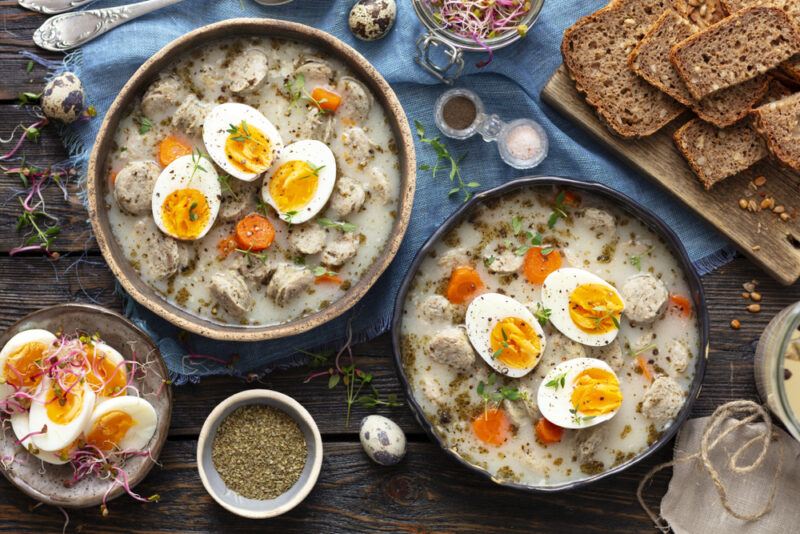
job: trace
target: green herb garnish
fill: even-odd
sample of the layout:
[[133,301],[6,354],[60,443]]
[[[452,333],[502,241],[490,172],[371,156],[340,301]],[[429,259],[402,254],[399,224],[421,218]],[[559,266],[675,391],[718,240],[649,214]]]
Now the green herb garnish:
[[537,307],[534,313],[535,317],[540,324],[540,325],[545,326],[550,319],[551,314],[552,310],[544,307],[541,303],[537,303]]
[[328,218],[321,217],[317,219],[317,223],[321,226],[328,228],[335,228],[347,233],[357,231],[357,226],[351,223],[346,222],[342,221],[334,221]]
[[559,219],[568,219],[568,213],[565,204],[566,193],[563,191],[557,195],[553,211],[550,216],[547,224],[550,229],[554,228]]
[[551,380],[546,383],[545,386],[546,387],[555,389],[564,388],[565,386],[566,377],[567,373],[565,372],[555,377]]
[[153,125],[152,121],[150,121],[146,116],[141,116],[134,121],[139,125],[138,132],[141,136],[147,133],[152,129]]
[[434,179],[439,170],[449,163],[450,168],[449,175],[450,182],[456,185],[448,191],[448,197],[459,193],[463,193],[465,202],[473,196],[475,188],[480,187],[479,183],[475,181],[465,182],[461,174],[460,165],[466,156],[465,154],[457,159],[453,157],[445,146],[439,139],[439,137],[431,138],[425,137],[425,132],[424,127],[419,121],[415,120],[415,125],[418,136],[421,142],[427,144],[433,148],[437,156],[437,161],[433,167],[426,164],[420,165],[420,170],[431,171]]

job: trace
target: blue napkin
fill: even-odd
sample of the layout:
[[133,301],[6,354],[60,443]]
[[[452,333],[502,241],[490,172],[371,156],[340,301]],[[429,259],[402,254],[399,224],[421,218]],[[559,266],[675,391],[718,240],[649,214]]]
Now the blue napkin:
[[[359,50],[374,64],[395,90],[411,122],[418,119],[430,135],[439,133],[432,121],[433,103],[445,88],[414,63],[416,39],[424,32],[409,1],[398,0],[398,17],[395,27],[385,39],[367,44],[352,37],[347,26],[347,16],[353,0],[303,0],[279,7],[263,7],[249,0],[188,0],[129,23],[88,44],[66,58],[66,67],[78,73],[86,88],[88,101],[99,112],[96,119],[71,126],[64,135],[75,164],[84,167],[104,114],[126,80],[148,58],[168,42],[199,26],[233,17],[271,17],[297,21],[328,31]],[[722,237],[670,197],[668,193],[624,165],[572,124],[540,103],[539,92],[561,61],[559,46],[563,31],[578,18],[600,7],[597,3],[578,0],[548,0],[537,23],[521,41],[497,52],[489,67],[479,68],[475,65],[486,55],[468,55],[466,71],[456,85],[471,88],[481,96],[489,113],[495,113],[505,120],[528,116],[541,123],[550,138],[550,155],[534,173],[559,175],[602,182],[633,197],[666,221],[678,234],[701,273],[709,272],[732,257],[732,249]],[[365,298],[344,316],[310,332],[282,340],[254,343],[224,343],[184,334],[127,298],[125,313],[157,340],[173,376],[179,381],[211,374],[241,374],[295,364],[306,359],[302,352],[338,346],[344,341],[350,321],[354,342],[361,342],[388,330],[395,294],[416,252],[431,233],[459,206],[461,199],[446,196],[451,185],[445,174],[433,179],[428,171],[419,171],[414,209],[406,237],[392,265]],[[499,158],[496,147],[476,137],[463,142],[446,142],[453,154],[468,154],[462,164],[463,176],[487,189],[528,173],[507,167]],[[429,146],[416,143],[419,164],[433,164],[436,158]],[[122,4],[124,2],[96,2],[92,7]]]

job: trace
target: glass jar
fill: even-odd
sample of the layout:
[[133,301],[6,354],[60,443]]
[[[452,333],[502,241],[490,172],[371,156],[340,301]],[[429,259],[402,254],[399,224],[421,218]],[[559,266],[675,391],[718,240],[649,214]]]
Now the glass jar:
[[794,438],[800,441],[800,301],[786,308],[773,318],[766,328],[757,345],[754,366],[756,384],[762,400],[783,423]]
[[[495,50],[505,47],[517,41],[523,37],[517,30],[510,30],[493,38],[487,39],[482,45],[472,39],[442,28],[435,18],[435,11],[432,7],[431,0],[412,0],[412,4],[419,20],[428,31],[419,37],[416,44],[417,50],[416,62],[436,78],[449,85],[460,76],[464,67],[464,52],[485,52],[488,47]],[[529,32],[532,28],[542,9],[545,0],[530,0],[531,7],[521,23],[527,26]],[[431,54],[440,47],[445,60],[444,64],[439,63]]]

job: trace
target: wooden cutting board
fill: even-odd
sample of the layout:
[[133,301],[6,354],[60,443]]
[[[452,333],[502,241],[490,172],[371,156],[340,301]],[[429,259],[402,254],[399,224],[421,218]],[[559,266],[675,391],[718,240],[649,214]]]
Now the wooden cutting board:
[[[604,125],[576,89],[563,64],[553,75],[541,92],[542,100],[591,134],[604,145],[648,178],[661,185],[732,241],[738,249],[782,284],[789,285],[795,283],[800,275],[800,177],[771,161],[763,161],[747,171],[719,183],[710,191],[706,191],[675,147],[672,140],[672,133],[691,117],[688,113],[650,137],[637,140],[626,140],[615,136]],[[785,222],[769,209],[753,212],[740,208],[739,199],[754,200],[758,204],[767,197],[773,197],[776,205],[783,205],[792,218]],[[763,176],[768,180],[761,188],[751,183],[756,176]]]

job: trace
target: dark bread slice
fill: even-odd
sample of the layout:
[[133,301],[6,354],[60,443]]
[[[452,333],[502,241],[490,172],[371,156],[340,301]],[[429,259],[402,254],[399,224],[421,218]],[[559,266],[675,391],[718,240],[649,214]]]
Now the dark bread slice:
[[782,9],[771,7],[751,7],[739,11],[689,38],[672,48],[670,58],[693,97],[699,100],[712,93],[754,78],[785,61],[800,51],[800,32]]
[[707,190],[711,189],[715,184],[750,167],[767,156],[768,152],[764,141],[753,128],[750,121],[746,120],[728,128],[722,129],[699,119],[692,119],[677,130],[673,136],[676,146]]
[[764,75],[713,94],[698,102],[692,97],[683,81],[670,61],[669,54],[672,46],[690,37],[700,29],[687,21],[675,11],[668,9],[659,17],[629,56],[629,66],[636,73],[650,83],[685,105],[690,106],[702,119],[719,127],[727,127],[744,118],[754,106],[762,99],[768,88],[768,78]]
[[630,52],[652,23],[670,4],[669,0],[615,0],[610,4],[591,15],[581,19],[565,31],[561,49],[565,65],[576,83],[576,88],[585,95],[587,101],[612,131],[625,138],[633,138],[651,135],[681,114],[685,109],[672,98],[635,75],[628,67],[627,60]]
[[722,0],[673,0],[673,6],[680,15],[694,24],[701,28],[707,27],[717,22],[727,16],[727,12],[722,3]]
[[796,171],[800,171],[800,92],[766,104],[752,111],[756,130],[763,136],[766,141],[769,151],[782,163]]

